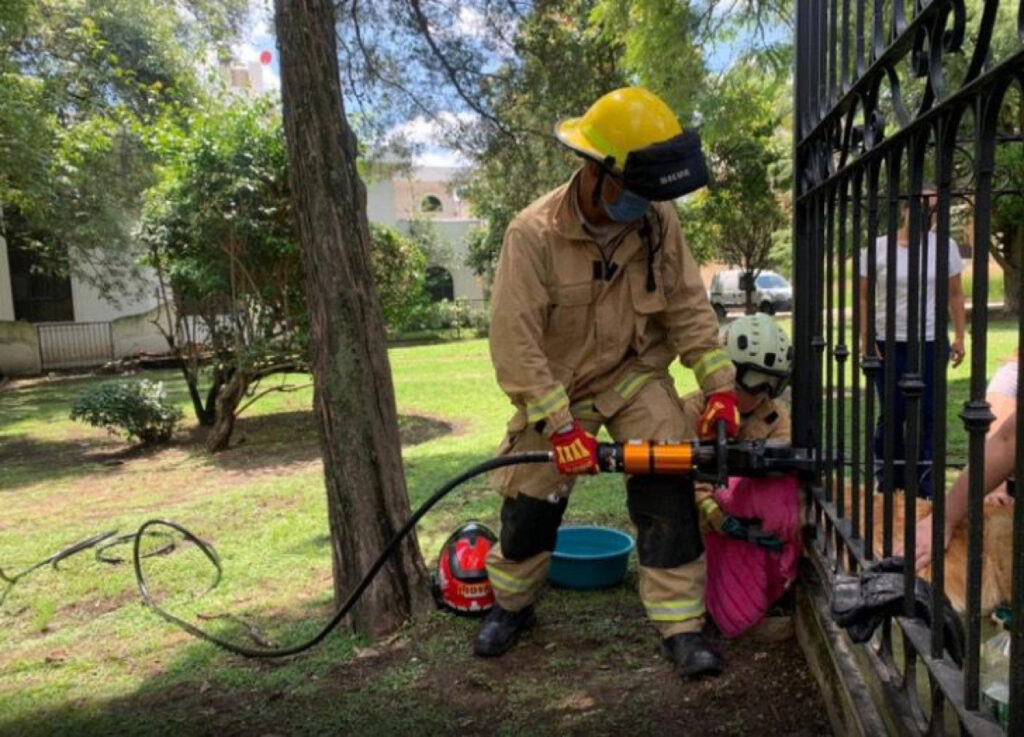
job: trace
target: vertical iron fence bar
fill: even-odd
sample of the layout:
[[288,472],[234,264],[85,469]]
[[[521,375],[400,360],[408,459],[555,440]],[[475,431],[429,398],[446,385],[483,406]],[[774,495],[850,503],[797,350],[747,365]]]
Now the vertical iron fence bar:
[[994,124],[990,136],[986,97],[978,96],[975,118],[975,160],[976,182],[974,219],[974,245],[972,283],[971,357],[970,398],[961,415],[969,435],[968,487],[968,551],[966,651],[964,700],[968,709],[977,709],[979,704],[980,666],[980,615],[982,554],[985,436],[994,418],[984,395],[986,378],[988,268],[992,180],[994,164]]
[[792,392],[794,410],[792,432],[792,442],[796,447],[811,448],[810,383],[811,353],[808,327],[811,313],[809,260],[810,254],[808,204],[801,196],[805,188],[805,179],[813,167],[808,147],[801,149],[800,143],[812,126],[809,116],[810,107],[811,63],[814,45],[809,42],[811,31],[811,9],[813,0],[798,0],[796,17],[797,63],[794,91],[795,118],[798,132],[793,141],[794,170],[793,269],[794,283],[793,334],[794,354]]
[[[804,138],[806,131],[810,130],[811,123],[808,116],[809,108],[807,93],[811,53],[810,44],[797,41],[795,52],[794,111],[795,131],[792,154],[794,163],[793,181],[795,209],[793,230],[794,236],[793,245],[794,251],[799,248],[799,242],[796,237],[797,233],[797,211],[799,207],[798,199],[802,192],[802,179],[806,172],[806,157],[800,154],[799,144]],[[795,38],[802,40],[806,38],[808,21],[808,3],[804,0],[798,0],[796,7],[795,30]]]
[[891,27],[889,37],[890,42],[895,40],[905,27],[905,23],[904,0],[892,0],[892,16]]
[[[1010,689],[1008,735],[1024,734],[1024,646],[1024,504],[1018,493],[1014,506],[1013,520],[1011,611],[1011,642],[1009,683]],[[1016,402],[1016,419],[1014,476],[1017,490],[1021,489],[1021,483],[1024,479],[1024,434],[1021,430],[1021,419],[1024,415],[1024,395],[1018,390]],[[1017,380],[1019,388],[1024,380],[1024,361],[1018,360]],[[1018,294],[1024,294],[1024,268],[1018,271]],[[1018,320],[1018,346],[1024,343],[1024,321]]]
[[[939,147],[936,153],[936,180],[938,191],[938,211],[936,244],[935,319],[935,349],[938,356],[945,355],[948,350],[948,291],[951,191],[953,172],[953,159],[958,122],[954,115],[941,118],[934,134]],[[932,611],[940,611],[944,604],[945,584],[945,473],[947,454],[947,367],[935,362],[933,380],[936,423],[934,430],[932,530]],[[931,654],[933,658],[941,658],[944,648],[944,631],[942,627],[933,627],[931,631]]]
[[854,538],[861,537],[861,505],[860,472],[861,466],[860,443],[860,359],[862,347],[860,342],[861,320],[860,276],[861,266],[861,204],[863,177],[861,167],[854,172],[852,187],[852,240],[851,249],[852,259],[851,276],[853,309],[851,335],[852,348],[851,379],[852,398],[851,413],[851,442],[852,532]]
[[848,179],[844,178],[839,182],[839,234],[837,259],[839,291],[838,300],[838,340],[833,350],[837,366],[836,379],[836,420],[837,434],[835,446],[837,456],[835,463],[837,506],[837,513],[840,518],[846,517],[846,493],[844,475],[846,432],[845,428],[846,416],[845,407],[846,403],[845,384],[846,361],[849,355],[846,340],[846,294],[847,282],[846,278]]
[[817,64],[818,72],[819,95],[818,99],[819,105],[817,117],[817,121],[821,121],[827,113],[830,107],[830,97],[828,91],[828,32],[827,3],[823,0],[817,0],[817,15],[818,25],[817,29],[818,49],[817,57],[822,63]]
[[865,7],[868,0],[856,0],[857,5],[856,10],[856,31],[855,70],[854,79],[862,77],[867,67],[866,55],[865,32]]
[[883,369],[884,395],[883,471],[883,557],[889,557],[892,553],[893,494],[895,483],[895,439],[903,434],[905,428],[896,426],[896,378],[895,374],[896,354],[896,331],[897,247],[899,216],[900,167],[902,155],[902,147],[894,147],[889,151],[887,165],[887,239],[886,244],[885,327]]
[[881,56],[885,46],[884,31],[884,0],[875,0],[873,13],[871,61],[873,62]]
[[812,63],[820,58],[820,43],[818,37],[820,2],[808,2],[807,18],[808,44],[810,48],[811,62],[808,67],[809,77],[807,81],[808,87],[808,112],[812,126],[820,120],[821,101],[820,96],[820,89],[821,63]]
[[842,29],[841,44],[842,48],[841,55],[840,89],[843,93],[848,89],[850,80],[850,0],[842,0]]
[[927,227],[921,223],[921,192],[923,184],[924,151],[927,141],[927,131],[924,136],[919,135],[912,140],[908,150],[909,176],[908,211],[909,223],[907,263],[907,271],[906,360],[904,373],[900,380],[899,391],[903,394],[906,411],[906,425],[904,439],[904,577],[904,604],[906,616],[914,616],[915,569],[913,563],[915,559],[916,501],[919,492],[918,473],[918,450],[921,427],[920,414],[921,380],[920,373],[922,344],[919,337],[921,262],[927,263],[927,252],[922,260],[921,247],[922,236],[927,239]]
[[[827,460],[827,449],[823,446],[824,418],[821,404],[825,401],[823,387],[823,365],[825,344],[823,312],[824,296],[824,269],[825,247],[823,242],[826,232],[826,212],[828,192],[822,191],[814,196],[814,232],[812,236],[814,245],[813,280],[815,300],[812,313],[813,325],[812,346],[814,350],[812,382],[812,389],[814,420],[814,438],[813,445],[818,458]],[[830,534],[832,529],[826,529],[826,534]]]
[[[897,427],[895,416],[896,382],[895,361],[896,294],[898,259],[897,233],[899,222],[899,208],[900,176],[903,150],[901,146],[894,146],[887,153],[887,212],[885,310],[885,345],[883,362],[885,403],[882,409],[884,418],[883,445],[883,559],[892,556],[893,500],[895,480],[895,442],[897,435],[903,433],[903,427]],[[887,618],[882,622],[880,652],[890,658],[893,651],[891,619]]]
[[829,83],[828,108],[835,105],[839,98],[837,83],[838,72],[839,44],[837,30],[838,10],[837,0],[831,0],[829,16],[829,37],[827,61],[828,65]]
[[862,363],[865,376],[865,426],[864,430],[866,465],[865,494],[865,555],[870,561],[874,556],[874,491],[876,484],[874,436],[878,419],[875,415],[876,386],[881,366],[876,346],[877,338],[876,324],[877,316],[877,268],[878,196],[881,168],[881,161],[875,160],[869,164],[868,185],[867,283],[865,340],[862,352],[865,357]]
[[830,502],[836,501],[833,474],[835,464],[834,449],[834,404],[836,399],[833,393],[834,379],[834,366],[832,351],[834,345],[833,322],[834,296],[834,273],[835,205],[834,189],[830,187],[826,191],[826,229],[823,253],[824,265],[824,277],[821,282],[824,293],[825,323],[823,354],[824,366],[824,384],[822,393],[824,404],[824,427],[822,447],[823,451],[823,467],[825,475],[825,499]]

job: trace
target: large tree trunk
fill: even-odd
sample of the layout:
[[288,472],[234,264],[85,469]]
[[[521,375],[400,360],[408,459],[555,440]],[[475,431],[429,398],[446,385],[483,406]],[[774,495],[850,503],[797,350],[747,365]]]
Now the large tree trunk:
[[[281,57],[283,114],[290,159],[290,176],[296,222],[302,248],[310,320],[315,394],[314,406],[324,462],[332,543],[336,600],[346,597],[410,512],[402,464],[395,403],[380,306],[372,278],[364,188],[356,171],[357,143],[344,114],[337,61],[334,6],[331,0],[275,0],[277,34]],[[431,605],[427,573],[414,535],[409,536],[362,598],[349,620],[356,630],[373,634],[388,632]]]

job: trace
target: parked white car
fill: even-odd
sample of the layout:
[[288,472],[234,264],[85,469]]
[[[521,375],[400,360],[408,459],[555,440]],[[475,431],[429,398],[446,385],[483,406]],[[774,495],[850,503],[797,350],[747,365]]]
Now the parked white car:
[[[758,311],[771,314],[792,309],[793,297],[792,287],[786,279],[775,272],[766,270],[761,272],[755,279],[753,301]],[[709,292],[709,299],[718,316],[723,319],[730,308],[743,308],[746,304],[746,294],[741,285],[742,269],[717,271],[712,280]]]

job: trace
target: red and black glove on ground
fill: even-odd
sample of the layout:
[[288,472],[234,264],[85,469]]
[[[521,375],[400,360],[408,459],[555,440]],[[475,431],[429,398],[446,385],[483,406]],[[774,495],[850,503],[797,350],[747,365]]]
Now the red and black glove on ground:
[[698,434],[700,438],[713,438],[716,433],[716,426],[718,421],[724,421],[725,423],[727,437],[734,438],[739,434],[740,416],[737,395],[732,391],[723,391],[710,394],[707,399],[704,411],[698,426]]
[[598,472],[597,443],[595,436],[585,431],[577,420],[567,429],[552,435],[551,440],[557,466],[559,473],[568,475]]

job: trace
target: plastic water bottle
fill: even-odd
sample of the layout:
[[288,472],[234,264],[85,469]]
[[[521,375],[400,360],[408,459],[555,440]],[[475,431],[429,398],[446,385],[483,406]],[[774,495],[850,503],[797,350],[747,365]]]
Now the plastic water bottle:
[[982,671],[981,676],[982,700],[984,705],[1005,730],[1008,726],[1009,674],[1011,636],[1009,630],[1009,611],[1001,607],[995,614],[995,618],[1000,625],[1000,631],[986,641],[982,647],[981,660]]

